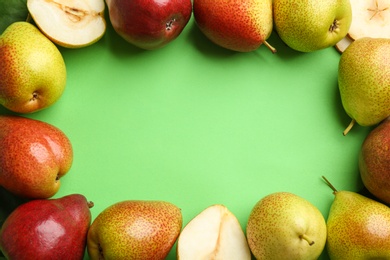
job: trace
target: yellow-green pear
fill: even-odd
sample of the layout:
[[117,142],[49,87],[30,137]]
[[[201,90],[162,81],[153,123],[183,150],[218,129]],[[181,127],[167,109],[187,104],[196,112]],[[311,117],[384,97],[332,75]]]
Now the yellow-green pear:
[[273,20],[275,25],[275,29],[282,40],[290,47],[295,50],[303,52],[310,52],[326,48],[334,45],[346,36],[350,27],[352,19],[352,14],[350,0],[273,0]]
[[154,201],[128,200],[113,204],[101,212],[93,222],[89,230],[87,238],[87,248],[90,259],[123,260],[135,259],[139,260],[144,259],[150,259],[161,260],[165,259],[176,241],[182,227],[182,217],[181,210],[172,203],[164,201]]
[[390,54],[390,39],[384,38],[360,38],[352,42],[340,57],[338,73],[338,83],[342,104],[346,112],[352,119],[351,123],[344,131],[344,136],[348,133],[355,123],[364,126],[371,126],[379,123],[390,115],[390,64],[389,60]]
[[12,111],[19,113],[31,113],[45,108],[56,102],[60,97],[65,89],[66,81],[66,69],[64,60],[60,52],[56,46],[33,25],[27,22],[15,22],[8,27],[0,37],[0,104]]
[[297,195],[287,192],[277,192],[268,195],[263,198],[255,205],[250,214],[248,221],[246,230],[248,243],[253,255],[259,260],[314,260],[318,258],[324,250],[326,241],[326,222],[321,212],[311,203],[307,200]]
[[328,254],[331,260],[359,259],[390,259],[390,208],[384,204],[354,192],[348,191],[338,191],[324,178],[328,185],[333,189],[335,197],[330,209],[327,221],[327,248]]

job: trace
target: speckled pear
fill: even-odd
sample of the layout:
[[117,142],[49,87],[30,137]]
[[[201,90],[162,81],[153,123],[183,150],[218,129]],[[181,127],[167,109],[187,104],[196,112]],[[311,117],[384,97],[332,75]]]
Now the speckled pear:
[[0,37],[0,104],[12,111],[19,113],[30,113],[38,111],[48,107],[55,103],[62,96],[66,83],[66,67],[62,55],[56,46],[44,35],[40,31],[37,27],[27,22],[15,22],[8,27]]
[[349,46],[342,54],[339,62],[338,79],[339,90],[342,104],[346,112],[352,119],[351,124],[344,130],[344,136],[348,133],[355,123],[364,126],[371,126],[379,123],[390,115],[390,76],[390,65],[389,61],[390,53],[390,39],[380,38],[359,38],[349,45]]
[[89,230],[87,240],[87,248],[90,259],[95,260],[104,259],[108,260],[135,259],[150,259],[161,260],[165,259],[176,241],[182,228],[182,217],[181,210],[175,205],[169,202],[163,201],[128,200],[113,204],[101,212],[93,222]]
[[333,190],[335,197],[330,209],[327,221],[327,248],[328,254],[331,260],[359,259],[389,259],[390,255],[390,208],[383,204],[367,197],[361,195],[355,192],[347,191],[338,191],[324,178]]
[[273,53],[277,50],[265,41],[270,37],[273,28],[272,13],[272,0],[240,0],[236,1],[216,0],[193,0],[193,11],[196,24],[206,37],[219,46],[235,51],[244,52],[248,52],[256,50],[264,43]]
[[307,200],[297,195],[287,192],[276,192],[266,196],[256,203],[250,214],[247,225],[246,232],[249,246],[253,254],[257,260],[282,260],[286,259],[293,260],[314,260],[318,258],[324,250],[326,239],[326,225],[325,220],[321,212],[311,203]]
[[333,46],[347,35],[349,29],[352,21],[352,14],[350,0],[302,0],[298,1],[294,0],[273,0],[273,18],[276,31],[282,40],[290,47],[295,50],[303,52],[311,52]]

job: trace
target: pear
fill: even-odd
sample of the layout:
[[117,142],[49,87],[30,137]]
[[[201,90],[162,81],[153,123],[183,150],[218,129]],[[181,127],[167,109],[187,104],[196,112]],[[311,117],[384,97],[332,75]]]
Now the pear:
[[20,197],[33,199],[42,198],[49,198],[56,194],[60,187],[60,178],[66,174],[71,168],[73,160],[73,151],[71,142],[64,132],[58,128],[46,122],[19,116],[5,115],[0,115],[0,185],[12,193]]
[[335,196],[334,200],[330,208],[327,223],[327,248],[328,254],[331,260],[360,259],[390,259],[390,208],[379,202],[354,192],[348,191],[338,191],[324,176],[323,178],[332,189]]
[[127,201],[118,202],[110,206],[101,212],[93,222],[88,233],[87,242],[87,248],[90,259],[113,259],[117,260],[126,259],[165,259],[176,241],[182,227],[182,215],[180,209],[170,202],[160,201],[125,200]]
[[60,52],[56,46],[32,24],[25,22],[15,22],[8,27],[0,37],[0,104],[12,111],[19,113],[31,113],[48,107],[55,103],[62,96],[66,83],[66,69],[64,60]]
[[341,100],[345,111],[352,119],[348,127],[344,130],[343,134],[346,135],[356,123],[363,126],[372,126],[379,123],[390,115],[390,77],[388,76],[390,72],[390,64],[388,60],[390,56],[390,39],[378,38],[361,38],[354,41],[349,46],[342,54],[340,58],[338,72],[338,82]]
[[336,44],[336,49],[342,53],[354,40],[365,37],[378,38],[390,38],[390,0],[376,0],[372,1],[362,0],[353,0],[355,1],[350,1],[352,9],[352,21],[348,33],[341,41]]
[[30,201],[23,204],[16,208],[8,217],[4,223],[0,231],[0,248],[7,259],[16,259],[21,260],[26,259],[64,259],[68,260],[72,259],[79,260],[83,259],[85,251],[87,234],[91,219],[90,207],[94,206],[92,202],[88,202],[84,196],[80,194],[71,194],[60,198],[52,199],[39,199]]
[[292,193],[286,192],[276,192],[266,196],[256,203],[249,216],[246,231],[249,246],[253,254],[258,260],[262,259],[266,260],[281,259],[297,260],[310,259],[314,260],[318,258],[324,250],[326,241],[326,222],[321,212],[311,203],[305,199]]
[[190,260],[194,260],[198,259],[209,260],[217,259],[232,260],[251,260],[251,254],[243,231],[238,220],[232,212],[225,206],[220,204],[216,204],[208,207],[190,221],[184,228],[179,236],[177,246],[177,259]]
[[369,192],[386,204],[390,204],[390,150],[388,149],[390,146],[390,119],[388,118],[382,122],[367,135],[361,147],[359,155],[359,169],[362,181]]
[[28,0],[27,5],[29,12],[37,25],[44,34],[52,41],[61,46],[71,48],[78,48],[88,46],[96,42],[103,37],[106,29],[106,24],[104,16],[105,5],[104,0],[80,0],[76,1],[70,0],[63,0],[59,1],[51,0]]
[[198,27],[206,37],[216,44],[230,50],[242,52],[249,52],[257,49],[264,43],[274,54],[277,50],[266,41],[270,37],[273,28],[272,11],[272,0],[240,0],[236,1],[216,0],[193,0],[193,11],[195,20]]
[[334,45],[347,35],[351,23],[352,17],[351,5],[349,0],[303,0],[299,1],[293,0],[273,0],[273,18],[276,31],[284,43],[285,43],[292,49],[303,52],[310,52],[323,49]]

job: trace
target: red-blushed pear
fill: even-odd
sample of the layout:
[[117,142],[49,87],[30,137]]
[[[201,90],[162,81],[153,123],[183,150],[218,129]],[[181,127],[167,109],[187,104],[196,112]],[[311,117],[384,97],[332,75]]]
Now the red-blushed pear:
[[234,51],[245,52],[255,51],[264,43],[273,53],[277,50],[266,42],[272,32],[273,27],[272,10],[272,0],[240,0],[236,1],[216,0],[193,0],[193,7],[194,17],[197,25],[204,35],[217,45]]
[[90,207],[94,206],[92,202],[88,202],[84,196],[80,194],[71,194],[69,195],[55,199],[39,199],[30,201],[23,204],[16,208],[7,218],[0,230],[0,249],[7,259],[28,260],[37,259],[80,260],[84,258],[87,234],[91,219]]
[[390,206],[390,148],[390,119],[388,118],[383,121],[370,132],[366,137],[362,145],[359,156],[359,168],[362,181],[366,188],[377,198]]
[[251,260],[251,254],[247,243],[245,235],[238,220],[232,212],[225,206],[220,204],[216,204],[208,207],[192,219],[183,229],[178,239],[177,248],[177,259],[182,260],[195,260],[199,259],[206,260],[220,259],[227,260]]
[[24,22],[15,22],[8,27],[0,37],[0,104],[8,109],[18,113],[31,113],[43,109],[52,105],[61,97],[66,85],[66,69],[64,60],[59,50],[40,30],[30,23]]
[[0,185],[12,193],[21,197],[35,199],[52,197],[60,189],[60,178],[68,172],[71,167],[73,159],[73,149],[70,141],[63,131],[52,125],[42,121],[18,116],[2,115],[0,118]]
[[64,47],[75,48],[85,47],[94,43],[103,37],[106,29],[106,22],[104,16],[105,5],[104,0],[28,0],[27,5],[29,12],[34,20],[35,23],[48,38],[57,44]]
[[87,248],[89,256],[91,260],[106,259],[106,260],[133,259],[147,259],[162,260],[166,258],[178,237],[182,226],[182,217],[181,210],[175,205],[169,202],[161,201],[126,200],[127,201],[118,202],[110,206],[101,212],[93,222],[88,232],[87,243]]
[[106,0],[109,12],[110,21],[116,32],[128,42],[142,49],[151,50],[161,48],[175,39],[179,36],[187,24],[191,16],[192,10],[192,5],[191,0]]

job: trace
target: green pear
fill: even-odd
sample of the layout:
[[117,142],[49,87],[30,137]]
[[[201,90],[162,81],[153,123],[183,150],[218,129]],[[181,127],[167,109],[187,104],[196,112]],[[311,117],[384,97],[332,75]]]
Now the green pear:
[[287,259],[292,260],[317,259],[324,250],[326,241],[326,225],[325,220],[321,212],[312,203],[301,197],[288,192],[277,192],[266,196],[257,203],[252,210],[249,217],[246,230],[248,242],[250,248],[254,256],[259,260]]
[[94,204],[86,200],[85,196],[78,194],[71,194],[60,198],[52,199],[42,199],[32,200],[21,205],[14,210],[8,217],[1,228],[0,233],[0,248],[7,259],[29,260],[32,259],[50,259],[79,260],[83,259],[85,253],[87,233],[91,220],[91,214],[90,209]]
[[182,216],[181,211],[178,207],[171,203],[163,201],[154,201],[128,200],[113,204],[101,212],[93,222],[88,233],[87,242],[87,248],[90,259],[113,259],[117,260],[126,259],[165,259],[176,241],[182,227]]
[[273,53],[277,52],[275,48],[268,44],[266,40],[270,37],[273,28],[272,13],[272,0],[241,0],[237,1],[215,0],[193,0],[193,11],[195,20],[197,25],[203,34],[214,43],[222,47],[235,51],[244,52],[248,52],[256,50],[264,43]]
[[19,113],[31,113],[48,107],[54,103],[62,96],[66,83],[66,69],[64,60],[58,48],[32,24],[25,22],[15,22],[8,27],[0,37],[0,104],[12,111]]
[[390,65],[389,61],[390,53],[390,39],[380,38],[360,38],[352,42],[342,54],[339,62],[338,79],[339,88],[342,104],[346,112],[352,119],[351,123],[344,131],[344,136],[348,133],[355,123],[364,126],[371,126],[377,124],[390,115],[390,77],[388,76],[390,72]]
[[292,49],[303,52],[311,52],[333,46],[347,35],[349,29],[352,21],[352,14],[350,0],[302,0],[298,1],[294,0],[273,0],[273,18],[276,31],[284,43],[285,43]]
[[19,116],[4,115],[0,115],[0,185],[15,195],[25,198],[35,199],[49,198],[56,194],[60,187],[61,183],[60,179],[70,170],[73,160],[73,151],[71,142],[64,132],[58,128],[46,122]]
[[325,177],[323,177],[334,192],[335,198],[330,208],[327,223],[327,250],[331,260],[360,259],[390,259],[390,208],[379,202],[354,192],[348,191],[339,191],[334,188]]
[[390,205],[390,149],[389,151],[390,143],[390,118],[383,121],[367,135],[361,147],[359,155],[359,169],[362,181],[368,191],[383,202]]

